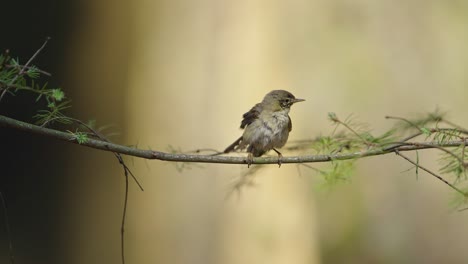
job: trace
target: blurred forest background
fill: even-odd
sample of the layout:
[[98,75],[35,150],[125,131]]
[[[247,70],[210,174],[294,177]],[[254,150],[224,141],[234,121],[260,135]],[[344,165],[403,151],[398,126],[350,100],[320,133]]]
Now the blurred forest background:
[[[49,83],[62,87],[73,101],[72,116],[83,120],[96,119],[98,125],[113,124],[111,130],[121,135],[111,139],[119,143],[165,151],[173,148],[184,151],[202,148],[223,149],[238,137],[241,116],[272,89],[285,89],[308,101],[294,106],[291,112],[294,126],[290,139],[310,139],[330,133],[333,128],[327,118],[328,111],[343,117],[353,114],[361,121],[370,123],[377,135],[392,127],[393,123],[383,117],[387,115],[410,117],[438,109],[449,112],[449,119],[465,127],[468,91],[468,1],[414,0],[375,1],[365,0],[218,1],[214,0],[108,1],[46,1],[10,1],[2,3],[2,33],[0,47],[25,62],[49,35],[53,39],[34,64],[54,74]],[[194,164],[181,169],[172,163],[126,159],[145,188],[143,193],[131,182],[126,234],[127,263],[464,263],[468,261],[468,211],[456,212],[450,206],[453,190],[423,172],[416,178],[408,163],[393,155],[360,159],[351,181],[324,189],[322,177],[313,170],[294,165],[268,166],[255,172],[255,186],[243,189],[240,195],[224,200],[231,183],[248,171],[247,166]],[[6,197],[17,263],[120,263],[120,227],[124,182],[122,171],[112,154],[1,128],[2,145],[0,190]],[[0,113],[28,121],[38,108],[32,97],[5,97],[0,104]],[[8,243],[2,218],[0,227],[0,263],[8,263]],[[432,151],[420,152],[420,163],[437,171],[437,155]],[[331,164],[319,164],[316,168],[326,168]]]

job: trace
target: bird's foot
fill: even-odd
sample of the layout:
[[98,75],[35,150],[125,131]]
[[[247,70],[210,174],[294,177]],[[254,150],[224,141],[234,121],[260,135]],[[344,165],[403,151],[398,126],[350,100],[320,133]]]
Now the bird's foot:
[[249,152],[246,160],[248,167],[249,168],[253,161],[253,157],[252,153]]
[[278,156],[278,162],[277,162],[279,166],[280,169],[281,166],[283,157],[281,153],[279,153]]
[[273,148],[273,149],[278,155],[278,159],[277,164],[278,162],[279,167],[281,167],[283,157],[281,153],[282,152],[280,152],[277,150]]

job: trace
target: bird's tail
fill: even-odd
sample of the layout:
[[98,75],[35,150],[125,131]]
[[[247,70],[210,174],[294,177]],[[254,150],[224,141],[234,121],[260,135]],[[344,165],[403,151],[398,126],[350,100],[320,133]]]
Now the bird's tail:
[[224,153],[228,153],[233,151],[237,149],[241,142],[243,138],[242,136],[239,138],[225,149],[224,152]]

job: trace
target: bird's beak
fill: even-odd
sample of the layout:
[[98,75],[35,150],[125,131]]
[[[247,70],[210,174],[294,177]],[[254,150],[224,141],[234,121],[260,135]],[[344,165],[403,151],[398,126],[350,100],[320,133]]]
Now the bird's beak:
[[305,99],[303,99],[296,98],[293,100],[293,104],[294,103],[305,101]]

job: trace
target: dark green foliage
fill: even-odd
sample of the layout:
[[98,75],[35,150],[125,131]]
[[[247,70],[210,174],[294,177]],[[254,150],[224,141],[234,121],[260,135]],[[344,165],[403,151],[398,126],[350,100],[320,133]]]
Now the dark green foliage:
[[46,109],[38,110],[37,114],[34,116],[37,124],[44,125],[56,122],[66,124],[70,124],[71,122],[63,113],[63,111],[71,106],[71,102],[65,95],[62,89],[57,87],[51,88],[47,82],[43,84],[38,84],[37,80],[44,75],[50,75],[40,70],[35,66],[29,66],[21,65],[19,59],[14,59],[3,53],[0,57],[0,89],[1,99],[4,99],[4,94],[15,95],[22,91],[30,92],[37,95],[36,102],[45,101]]

